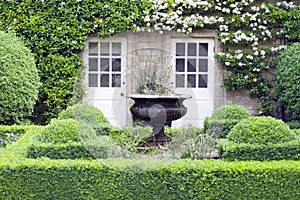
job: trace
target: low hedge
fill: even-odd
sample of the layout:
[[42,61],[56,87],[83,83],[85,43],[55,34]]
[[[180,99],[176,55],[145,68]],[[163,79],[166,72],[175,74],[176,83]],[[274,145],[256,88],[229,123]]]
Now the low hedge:
[[27,152],[27,157],[30,158],[37,158],[46,157],[52,159],[89,159],[104,158],[108,158],[109,152],[109,146],[92,145],[88,146],[78,142],[72,142],[68,143],[62,144],[42,143],[37,145],[37,144],[29,146]]
[[25,154],[28,145],[33,145],[32,137],[42,131],[42,126],[31,129],[14,144],[7,147],[0,156],[0,199],[54,199],[58,200],[63,199],[160,199],[168,200],[173,199],[267,199],[283,199],[296,200],[300,199],[300,161],[279,161],[263,162],[255,161],[229,162],[221,160],[192,160],[188,159],[174,160],[145,159],[139,160],[118,159],[94,160],[54,160],[45,158],[35,159],[26,159]]
[[273,162],[235,162],[213,161],[179,160],[172,163],[156,166],[152,163],[165,162],[145,159],[141,161],[135,160],[122,160],[75,161],[65,160],[60,161],[54,160],[27,160],[23,162],[7,164],[2,162],[0,165],[0,199],[74,199],[177,199],[245,199],[249,200],[254,199],[281,199],[298,200],[300,196],[299,183],[300,185],[300,162],[291,161]]
[[107,136],[97,136],[94,129],[88,125],[82,122],[73,119],[69,119],[57,120],[55,119],[38,134],[32,138],[33,141],[31,145],[28,145],[27,152],[27,158],[34,158],[45,157],[53,159],[86,159],[107,158],[113,149],[117,147],[109,140]]
[[217,147],[218,148],[220,157],[230,161],[239,160],[256,160],[260,161],[271,160],[300,160],[300,138],[289,142],[283,143],[271,144],[265,145],[255,144],[243,143],[237,144],[239,143],[230,142],[226,140],[222,140]]

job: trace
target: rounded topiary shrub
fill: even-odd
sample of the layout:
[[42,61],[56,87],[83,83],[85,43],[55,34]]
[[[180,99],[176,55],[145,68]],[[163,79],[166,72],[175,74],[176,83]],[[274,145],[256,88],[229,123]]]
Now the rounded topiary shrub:
[[300,43],[294,43],[281,53],[281,54],[277,59],[277,64],[275,74],[276,72],[276,79],[275,83],[279,97],[279,103],[284,106],[285,110],[285,117],[287,121],[294,120],[300,120],[300,94],[299,90],[300,82]]
[[13,34],[7,33],[0,31],[0,100],[0,124],[12,124],[21,120],[26,117],[30,116],[32,112],[38,96],[38,88],[40,84],[39,82],[38,71],[35,64],[34,56],[27,47],[25,47],[23,42]]
[[38,136],[38,140],[45,143],[59,143],[76,142],[80,142],[84,134],[90,134],[95,133],[95,131],[85,123],[72,119],[65,119],[61,120],[53,119]]
[[295,132],[290,129],[289,126],[282,121],[271,117],[251,117],[243,120],[233,127],[227,137],[231,141],[237,143],[241,143],[258,144],[263,145],[270,144],[274,144],[288,142],[296,138]]
[[246,108],[243,107],[239,105],[226,105],[216,109],[212,114],[211,117],[206,117],[204,121],[204,130],[206,133],[215,137],[225,138],[230,131],[234,126],[235,125],[243,119],[250,117],[250,115]]
[[97,135],[107,135],[113,128],[108,121],[101,111],[95,107],[84,103],[80,104],[76,104],[72,106],[70,106],[59,114],[58,119],[73,119],[84,122],[96,130]]

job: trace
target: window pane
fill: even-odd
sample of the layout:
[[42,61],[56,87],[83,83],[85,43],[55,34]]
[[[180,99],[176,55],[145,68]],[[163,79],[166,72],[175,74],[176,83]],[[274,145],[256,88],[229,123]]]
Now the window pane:
[[184,87],[184,86],[185,80],[184,82],[185,78],[185,75],[181,74],[177,74],[176,77],[176,87],[180,88]]
[[188,67],[187,71],[190,72],[196,72],[196,59],[188,59]]
[[185,70],[185,59],[176,59],[176,72],[184,72]]
[[112,74],[112,87],[121,87],[121,74]]
[[208,59],[199,59],[199,72],[208,72]]
[[97,56],[98,54],[98,43],[96,42],[90,42],[88,46],[90,47],[88,47],[89,49],[89,55],[92,56]]
[[185,43],[176,43],[176,56],[184,56],[185,54]]
[[116,58],[112,60],[112,71],[119,72],[121,72],[121,58]]
[[109,43],[107,42],[101,42],[100,45],[100,55],[103,56],[108,56],[109,54]]
[[88,61],[89,71],[98,71],[98,58],[89,58]]
[[100,87],[109,87],[109,74],[101,74],[100,83]]
[[98,75],[96,74],[89,74],[88,79],[88,87],[98,87]]
[[198,87],[201,88],[207,88],[207,75],[199,75],[198,85],[199,83]]
[[199,43],[199,56],[208,56],[208,43]]
[[109,71],[109,58],[101,58],[100,61],[100,70],[103,71]]
[[196,43],[188,43],[188,56],[196,56],[196,50],[197,46],[196,48]]
[[113,42],[112,45],[112,55],[115,56],[120,56],[121,54],[121,43],[117,42],[119,43],[115,42]]
[[187,79],[188,83],[187,81],[187,87],[191,88],[195,88],[196,86],[196,75],[193,75],[189,74],[188,76],[187,74]]

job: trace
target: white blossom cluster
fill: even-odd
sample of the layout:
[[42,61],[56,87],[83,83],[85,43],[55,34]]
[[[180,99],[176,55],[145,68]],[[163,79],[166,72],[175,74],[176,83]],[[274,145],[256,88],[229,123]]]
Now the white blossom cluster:
[[283,1],[281,2],[277,2],[276,5],[280,8],[289,9],[293,9],[297,7],[291,0],[291,2]]
[[[207,1],[197,0],[176,0],[169,6],[169,1],[165,0],[150,0],[154,5],[151,14],[147,11],[145,11],[144,23],[145,21],[149,31],[151,26],[156,30],[168,30],[166,31],[175,30],[184,33],[188,34],[192,32],[192,27],[204,27],[205,24],[211,24],[222,23],[224,22],[224,18],[220,16],[209,16],[201,15],[197,13],[195,14],[185,15],[185,10],[197,9],[207,11],[212,8],[212,4]],[[173,8],[171,12],[166,10],[170,7]],[[137,30],[146,30],[144,28]]]
[[249,4],[254,2],[254,0],[248,0],[234,1],[234,2],[229,0],[227,1],[216,0],[215,10],[219,11],[226,14],[230,14],[230,13],[239,15],[240,14],[241,14],[244,9],[244,7],[249,5]]
[[[224,52],[220,52],[217,54],[224,62],[225,66],[230,66],[232,67],[237,66],[241,67],[245,66],[252,67],[253,63],[258,60],[261,60],[265,58],[267,53],[266,51],[262,49],[260,50],[256,49],[258,50],[237,50],[225,53]],[[251,70],[254,72],[259,72],[262,70],[258,67],[256,67]],[[265,68],[268,68],[268,66],[265,66]]]

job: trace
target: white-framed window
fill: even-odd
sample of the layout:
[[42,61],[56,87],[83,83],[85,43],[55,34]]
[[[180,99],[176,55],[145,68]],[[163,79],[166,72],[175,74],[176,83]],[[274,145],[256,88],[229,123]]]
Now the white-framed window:
[[181,40],[183,41],[176,41],[175,46],[175,88],[208,88],[208,82],[209,76],[208,78],[209,64],[209,43],[201,41],[199,42],[187,41]]
[[87,72],[87,79],[88,87],[97,88],[116,88],[121,87],[122,79],[122,66],[124,61],[122,58],[121,54],[123,50],[123,46],[122,41],[103,41],[91,40],[87,42],[87,51],[88,49],[87,60],[88,69]]

